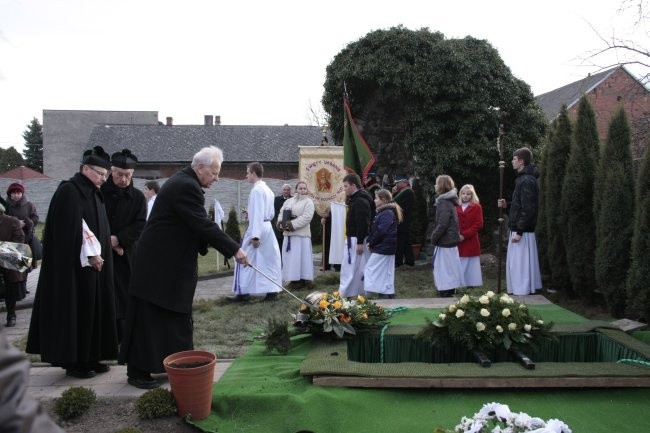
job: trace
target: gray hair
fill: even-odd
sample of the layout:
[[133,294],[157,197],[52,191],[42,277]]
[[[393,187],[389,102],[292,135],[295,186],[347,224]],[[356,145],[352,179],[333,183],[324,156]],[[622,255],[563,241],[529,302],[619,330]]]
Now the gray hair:
[[194,155],[192,160],[191,167],[194,168],[199,165],[212,166],[216,162],[222,165],[223,161],[223,153],[221,149],[215,146],[209,146],[201,149]]

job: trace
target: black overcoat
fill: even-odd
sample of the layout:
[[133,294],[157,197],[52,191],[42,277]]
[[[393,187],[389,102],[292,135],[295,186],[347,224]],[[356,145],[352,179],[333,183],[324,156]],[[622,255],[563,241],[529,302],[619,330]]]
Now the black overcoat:
[[[110,231],[102,194],[83,174],[77,173],[70,180],[61,182],[52,198],[46,220],[43,239],[43,261],[33,307],[26,352],[40,354],[43,361],[62,367],[79,363],[90,363],[105,359],[115,359],[117,355],[117,343]],[[101,244],[104,263],[103,270],[99,272],[90,267],[81,267],[80,255],[82,242],[82,218]]]
[[240,248],[239,244],[223,232],[208,216],[204,206],[204,194],[194,170],[189,167],[177,173],[163,184],[157,196],[155,205],[140,238],[136,252],[129,294],[168,310],[190,314],[198,277],[197,268],[197,258],[199,253],[206,254],[208,245],[212,246],[227,257],[233,256]]
[[102,185],[101,189],[104,196],[106,210],[112,235],[116,236],[125,253],[120,256],[113,250],[113,269],[116,305],[116,315],[119,320],[125,318],[129,284],[132,272],[132,265],[137,243],[146,222],[146,199],[141,191],[133,187],[133,182],[125,188],[118,188],[114,183],[110,175],[106,182]]

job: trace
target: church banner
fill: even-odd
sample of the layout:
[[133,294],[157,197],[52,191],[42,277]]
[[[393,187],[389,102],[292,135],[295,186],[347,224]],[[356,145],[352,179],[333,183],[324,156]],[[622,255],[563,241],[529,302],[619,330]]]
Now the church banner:
[[345,202],[345,193],[343,189],[342,181],[347,173],[344,169],[343,162],[343,148],[339,146],[299,146],[299,179],[307,183],[309,195],[313,200],[315,205],[315,210],[320,216],[324,216],[328,214],[331,202]]

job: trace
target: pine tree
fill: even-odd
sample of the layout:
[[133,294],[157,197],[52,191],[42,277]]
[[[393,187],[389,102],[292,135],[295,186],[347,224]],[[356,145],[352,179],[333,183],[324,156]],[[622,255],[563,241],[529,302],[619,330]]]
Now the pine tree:
[[587,98],[583,96],[580,100],[566,172],[562,187],[561,212],[565,217],[567,230],[566,249],[568,268],[574,292],[588,302],[592,301],[593,294],[595,289],[594,254],[596,245],[595,236],[595,226],[593,210],[594,188],[595,175],[600,147],[598,134],[594,112]]
[[598,200],[595,204],[596,232],[595,275],[598,289],[604,294],[608,309],[616,317],[622,317],[626,302],[626,292],[625,288],[627,275],[630,265],[630,256],[634,211],[633,195],[634,189],[631,149],[631,139],[630,128],[625,111],[621,108],[615,114],[610,122],[608,136],[600,158],[595,185],[598,189],[595,194]]
[[225,233],[238,243],[241,243],[242,238],[236,211],[234,208],[231,208],[225,228]]
[[635,214],[631,253],[631,263],[627,278],[627,312],[626,317],[643,320],[647,323],[650,318],[650,259],[650,203],[650,150],[646,149],[637,178],[637,183],[635,199]]
[[554,133],[552,134],[545,163],[545,192],[546,234],[548,241],[548,256],[551,272],[551,286],[558,290],[571,291],[571,284],[568,269],[565,246],[567,230],[561,207],[561,198],[563,181],[566,173],[566,165],[570,149],[572,128],[567,111],[566,106],[562,106],[559,116],[555,121]]
[[3,173],[7,171],[12,169],[17,168],[25,164],[25,162],[19,152],[12,146],[6,149],[0,149],[0,173]]
[[535,234],[538,248],[538,253],[540,266],[540,270],[544,281],[544,277],[550,275],[550,266],[548,256],[548,238],[547,229],[546,201],[545,197],[546,183],[546,164],[548,157],[549,142],[554,131],[554,124],[552,124],[543,142],[543,146],[539,164],[541,172],[540,178],[540,185],[538,221]]
[[23,152],[27,167],[42,173],[43,171],[43,140],[42,127],[37,118],[34,117],[31,122],[27,125],[27,129],[22,134],[25,141],[25,146]]

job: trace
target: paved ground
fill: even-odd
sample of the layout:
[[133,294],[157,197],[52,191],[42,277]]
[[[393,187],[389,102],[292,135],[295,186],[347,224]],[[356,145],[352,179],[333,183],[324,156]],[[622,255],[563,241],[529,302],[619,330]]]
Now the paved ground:
[[[28,393],[37,399],[48,399],[58,397],[66,389],[71,386],[85,386],[93,389],[98,396],[107,397],[130,398],[137,397],[146,391],[129,386],[126,382],[126,366],[112,365],[109,372],[90,379],[78,379],[67,377],[63,369],[36,363],[31,368]],[[28,331],[31,314],[31,308],[39,274],[39,268],[30,274],[28,280],[28,289],[31,293],[22,301],[18,305],[16,326],[12,328],[4,328],[10,342],[17,342],[26,338]],[[198,281],[195,299],[214,298],[231,294],[231,290],[233,278],[231,274],[222,274],[218,277]],[[378,300],[378,304],[391,308],[397,306],[414,307],[439,307],[449,305],[455,298],[426,298],[424,299],[408,299]],[[233,360],[218,360],[214,379],[216,383],[231,364]],[[515,297],[518,301],[533,304],[550,303],[547,299],[539,295],[522,297]],[[165,387],[170,388],[165,375],[154,375]],[[3,313],[0,319],[5,322],[4,303],[0,309]]]

